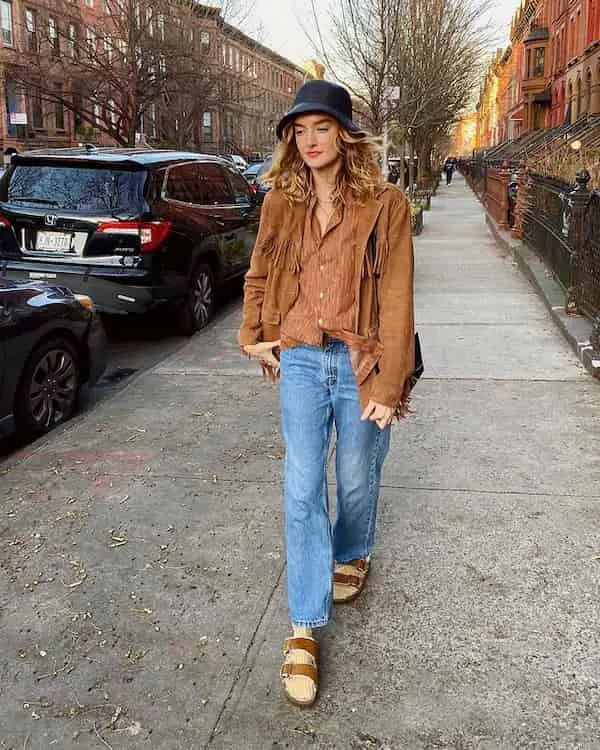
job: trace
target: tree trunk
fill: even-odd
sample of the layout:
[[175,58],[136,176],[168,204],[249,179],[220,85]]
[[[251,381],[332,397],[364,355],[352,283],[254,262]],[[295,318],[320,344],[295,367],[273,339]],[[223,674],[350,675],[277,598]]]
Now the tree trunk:
[[411,137],[409,141],[409,187],[408,185],[409,192],[409,196],[412,197],[413,193],[413,186],[415,179],[415,173],[414,162],[415,150],[414,137]]

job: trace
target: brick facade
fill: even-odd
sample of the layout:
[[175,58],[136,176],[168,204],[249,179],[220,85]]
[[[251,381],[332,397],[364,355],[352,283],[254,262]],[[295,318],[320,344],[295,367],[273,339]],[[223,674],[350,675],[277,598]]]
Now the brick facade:
[[477,149],[484,149],[535,130],[574,122],[583,115],[600,113],[600,0],[526,0],[518,9],[512,20],[509,46],[503,51],[498,51],[488,67],[482,83],[477,111]]
[[[289,107],[305,77],[303,71],[291,62],[224,22],[217,10],[199,14],[197,33],[206,51],[205,61],[214,82],[203,111],[199,115],[190,147],[214,153],[265,153],[271,151],[275,143],[275,125]],[[1,19],[0,46],[0,148],[14,147],[20,150],[32,148],[66,146],[83,141],[107,145],[111,139],[89,123],[83,122],[64,107],[42,100],[31,92],[22,92],[11,80],[9,68],[18,63],[38,32],[51,39],[56,27],[60,55],[69,55],[69,37],[74,34],[80,42],[102,45],[110,28],[110,17],[104,0],[0,0]],[[138,127],[139,141],[148,143],[160,142],[162,121],[172,115],[158,102],[144,113]],[[99,102],[93,106],[99,119],[108,117],[107,102]]]

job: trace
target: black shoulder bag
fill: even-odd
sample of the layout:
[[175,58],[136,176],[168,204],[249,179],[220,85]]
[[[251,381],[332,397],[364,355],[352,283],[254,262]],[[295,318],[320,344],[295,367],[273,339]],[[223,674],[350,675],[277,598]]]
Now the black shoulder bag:
[[[412,390],[424,372],[424,367],[419,337],[418,333],[415,333],[415,364],[414,369],[409,378],[410,389]],[[374,230],[369,237],[368,249],[371,268],[375,269],[376,249],[376,238]],[[379,277],[373,270],[376,316],[379,323],[379,302],[378,281]]]

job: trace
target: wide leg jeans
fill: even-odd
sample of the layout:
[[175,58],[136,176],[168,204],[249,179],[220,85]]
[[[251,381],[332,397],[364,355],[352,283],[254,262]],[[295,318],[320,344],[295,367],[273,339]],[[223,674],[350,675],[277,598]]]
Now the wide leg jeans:
[[[332,339],[324,347],[300,346],[283,350],[281,356],[281,406],[282,430],[285,447],[285,527],[289,609],[292,622],[296,626],[315,627],[324,625],[329,621],[332,607],[332,582],[334,563],[370,556],[374,542],[376,517],[382,467],[389,449],[390,429],[380,430],[374,422],[360,420],[361,410],[358,391],[347,347],[343,342]],[[327,483],[327,461],[333,427],[336,431],[336,467],[337,501],[334,522],[330,523]]]

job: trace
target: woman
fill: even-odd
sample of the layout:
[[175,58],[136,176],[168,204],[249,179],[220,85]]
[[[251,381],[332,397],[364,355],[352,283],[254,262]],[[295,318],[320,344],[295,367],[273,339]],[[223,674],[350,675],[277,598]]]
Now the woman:
[[[264,203],[258,235],[245,285],[243,319],[238,341],[246,354],[260,360],[264,373],[274,382],[280,374],[281,420],[285,451],[285,523],[289,604],[293,634],[284,644],[285,659],[281,672],[283,690],[291,702],[304,706],[314,703],[318,688],[318,645],[312,630],[329,622],[333,602],[349,602],[361,593],[369,571],[381,472],[388,449],[391,421],[407,414],[409,380],[414,364],[413,279],[412,233],[409,208],[402,191],[384,182],[372,141],[353,123],[351,98],[344,88],[319,80],[307,82],[299,91],[293,107],[277,126],[280,143],[269,177],[272,188]],[[336,429],[337,513],[332,527],[329,520],[326,469],[332,426]]]

